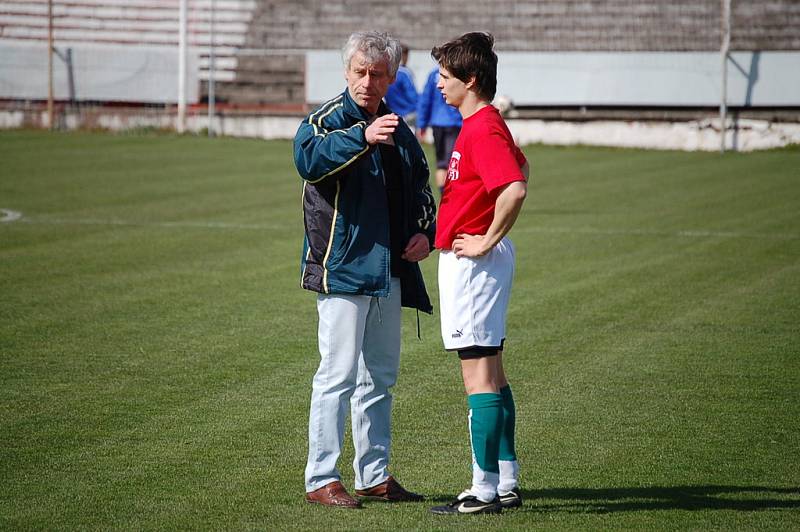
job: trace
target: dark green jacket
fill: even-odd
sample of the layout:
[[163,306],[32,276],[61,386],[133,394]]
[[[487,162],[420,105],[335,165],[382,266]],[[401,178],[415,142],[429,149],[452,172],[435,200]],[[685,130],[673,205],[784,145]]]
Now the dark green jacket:
[[[302,287],[316,292],[330,294],[357,294],[381,297],[388,296],[390,288],[390,257],[388,205],[380,150],[366,142],[365,133],[369,118],[367,112],[356,104],[346,90],[310,114],[300,125],[294,140],[294,159],[297,170],[304,180],[303,199],[305,234],[302,262]],[[404,247],[415,233],[424,233],[433,245],[435,232],[435,202],[428,182],[429,170],[423,151],[410,128],[401,120],[393,136],[402,163]],[[403,306],[431,312],[432,308],[418,263],[403,261],[401,278]],[[382,102],[377,115],[391,112]]]

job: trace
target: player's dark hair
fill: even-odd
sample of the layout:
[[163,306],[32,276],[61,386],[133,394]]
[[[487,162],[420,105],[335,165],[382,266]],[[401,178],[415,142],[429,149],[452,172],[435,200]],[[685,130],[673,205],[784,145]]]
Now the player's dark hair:
[[466,83],[474,76],[476,89],[479,95],[489,101],[493,100],[496,92],[497,78],[497,56],[493,50],[494,38],[489,32],[470,32],[439,46],[434,47],[431,52],[431,56],[443,67],[460,80]]

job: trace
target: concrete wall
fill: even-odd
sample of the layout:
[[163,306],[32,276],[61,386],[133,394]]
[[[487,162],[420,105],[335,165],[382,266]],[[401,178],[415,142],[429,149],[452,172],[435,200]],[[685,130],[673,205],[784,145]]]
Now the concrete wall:
[[[517,143],[521,145],[536,143],[559,145],[592,145],[696,151],[715,151],[720,149],[720,123],[718,119],[677,122],[651,121],[607,121],[573,122],[549,120],[508,119],[508,125]],[[91,110],[59,113],[59,126],[66,130],[87,127],[119,131],[138,129],[174,129],[175,115],[167,111],[151,109],[118,109],[96,108]],[[800,144],[800,124],[772,122],[765,120],[733,120],[726,131],[726,148],[744,151],[781,147],[791,144]],[[221,113],[215,117],[215,130],[222,135],[271,139],[292,139],[302,119],[300,116],[273,116]],[[41,127],[46,123],[46,113],[40,109],[0,110],[0,128]],[[187,117],[187,132],[202,132],[209,124],[207,116],[201,113],[191,114]]]

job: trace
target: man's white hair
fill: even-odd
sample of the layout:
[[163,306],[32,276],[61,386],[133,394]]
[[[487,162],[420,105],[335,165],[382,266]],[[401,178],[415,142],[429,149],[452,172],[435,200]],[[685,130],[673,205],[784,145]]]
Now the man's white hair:
[[371,64],[376,64],[382,62],[386,62],[390,76],[396,75],[401,59],[402,51],[400,42],[389,34],[384,32],[370,31],[365,32],[356,32],[350,35],[342,50],[342,55],[345,68],[349,68],[351,59],[356,52],[362,52],[367,62]]

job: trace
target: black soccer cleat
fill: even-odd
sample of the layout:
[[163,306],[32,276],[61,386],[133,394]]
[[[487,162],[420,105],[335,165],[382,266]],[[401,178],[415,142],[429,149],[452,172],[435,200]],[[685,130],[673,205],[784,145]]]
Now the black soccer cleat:
[[504,494],[499,494],[500,503],[503,509],[517,508],[522,506],[522,497],[519,488],[515,487],[510,491]]
[[502,510],[502,506],[499,497],[495,497],[493,501],[487,503],[464,491],[456,500],[446,505],[431,508],[431,512],[435,514],[460,514],[464,515],[471,514],[499,514]]

